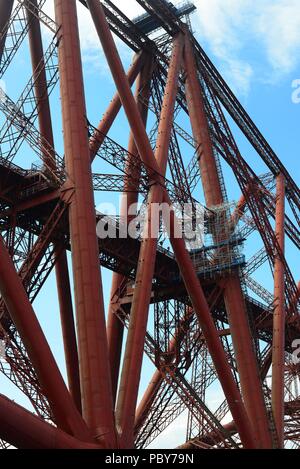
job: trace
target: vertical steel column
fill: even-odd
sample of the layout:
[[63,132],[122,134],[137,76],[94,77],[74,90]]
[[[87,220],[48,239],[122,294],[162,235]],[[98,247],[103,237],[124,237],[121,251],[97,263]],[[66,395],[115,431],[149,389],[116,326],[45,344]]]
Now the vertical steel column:
[[60,312],[64,349],[66,368],[68,380],[69,388],[71,394],[78,410],[82,413],[81,393],[80,386],[79,364],[76,333],[74,318],[70,283],[67,256],[64,250],[57,260],[55,266],[58,296],[60,308]]
[[[183,239],[171,239],[173,247],[186,287],[191,299],[210,351],[233,416],[236,422],[244,447],[254,448],[254,442],[247,415],[238,389],[234,381],[228,362],[213,321],[203,292],[190,257],[186,249]],[[134,134],[135,141],[141,158],[148,167],[159,174],[160,170],[153,156],[153,152],[134,99],[127,81],[125,73],[104,13],[101,3],[87,0],[103,49],[107,59],[129,123]],[[165,191],[164,200],[171,206],[170,199]],[[174,226],[177,222],[174,213],[171,222]]]
[[[198,320],[217,373],[231,412],[238,428],[242,443],[245,448],[255,448],[255,441],[248,417],[238,388],[235,382],[226,356],[212,317],[210,309],[207,302],[202,288],[197,277],[193,263],[189,255],[186,250],[184,239],[175,237],[171,231],[170,239],[181,274]],[[178,222],[175,217],[174,213],[171,213],[171,220],[170,225],[173,232],[177,231],[176,225]],[[170,200],[167,194],[165,194],[165,201],[170,204]]]
[[[247,317],[246,305],[244,300],[239,278],[233,275],[225,281],[224,288],[224,297],[230,325],[231,332],[244,401],[252,426],[253,435],[257,435],[257,446],[263,448],[272,448],[272,442],[262,390],[256,358],[251,337],[251,333]],[[202,182],[206,203],[208,207],[220,205],[224,202],[210,135],[201,88],[197,74],[197,70],[192,45],[188,34],[185,47],[186,85],[186,94],[188,106],[194,137],[197,143],[202,145],[202,155],[199,161]]]
[[253,343],[250,334],[250,328],[247,315],[246,305],[238,276],[232,276],[226,280],[224,292],[224,299],[229,322],[237,366],[240,378],[242,393],[245,404],[252,426],[255,435],[257,435],[257,444],[259,448],[266,449],[272,448],[272,441],[264,400],[262,388],[262,382],[260,378],[259,371],[254,351]]
[[0,35],[1,39],[0,44],[0,60],[1,60],[5,45],[7,35],[7,31],[5,31],[5,28],[10,18],[13,6],[14,0],[0,0]]
[[67,389],[45,337],[24,289],[21,280],[18,275],[1,236],[0,237],[0,292],[12,319],[21,337],[39,379],[53,411],[56,421],[59,427],[79,438],[87,440],[91,440],[90,434],[84,422],[76,408]]
[[[40,24],[38,19],[30,10],[26,9],[27,21],[29,25],[29,42],[34,80],[34,86],[36,99],[40,132],[49,144],[50,153],[54,153],[51,151],[54,147],[54,140],[53,136],[51,114],[48,93],[46,72],[44,66],[44,57]],[[55,168],[55,158],[54,154],[50,156],[46,151],[43,155],[43,159],[46,166],[53,168]],[[30,0],[32,5],[38,10],[37,0]],[[36,72],[38,67],[38,74]]]
[[185,48],[185,56],[186,80],[185,84],[187,101],[190,119],[194,138],[199,148],[198,157],[202,183],[206,204],[209,208],[224,203],[216,162],[213,151],[208,123],[203,100],[201,87],[198,78],[193,48],[188,34],[186,35]]
[[76,4],[76,0],[55,0],[55,7],[56,21],[60,28],[61,38],[59,48],[59,61],[65,152],[66,169],[69,176],[74,185],[75,192],[70,205],[69,214],[70,231],[78,334],[79,358],[83,415],[96,438],[103,441],[107,447],[117,447],[115,431],[106,333],[101,274],[99,266],[99,253],[96,232],[96,225],[90,155],[88,137],[86,126],[86,113]]
[[[155,205],[161,203],[163,198],[162,187],[156,183],[150,187],[147,203],[147,211],[145,231],[141,245],[131,310],[129,327],[116,410],[116,422],[121,432],[122,444],[126,447],[133,447],[135,411],[138,393],[148,315],[156,256],[158,227],[157,232],[153,233],[153,222],[156,211]],[[174,41],[172,56],[170,62],[167,81],[159,124],[155,158],[162,174],[166,172],[173,117],[178,85],[178,81],[183,55],[183,38],[181,34]]]
[[[81,399],[79,373],[78,355],[71,294],[66,252],[64,249],[57,258],[55,266],[59,302],[64,344],[65,356],[68,380],[70,392],[79,411],[81,412]],[[43,49],[40,23],[37,17],[29,10],[26,10],[29,27],[29,40],[34,81],[35,95],[36,95],[40,133],[46,140],[49,144],[50,152],[46,152],[43,157],[46,166],[55,168],[56,164],[53,150],[54,146],[54,141],[49,99],[47,85],[46,70],[40,66],[43,62]],[[31,0],[31,5],[38,7],[37,0]],[[39,74],[35,73],[39,66]]]
[[[124,324],[120,321],[115,312],[115,306],[113,303],[113,296],[120,287],[125,278],[122,274],[114,273],[113,275],[111,293],[111,300],[108,314],[107,325],[108,347],[111,370],[113,398],[115,402],[117,390],[124,328]],[[125,178],[123,198],[120,212],[121,217],[126,218],[129,223],[134,214],[128,215],[129,208],[134,204],[138,202],[138,194],[137,190],[139,185],[140,171],[136,164],[136,160],[132,161],[132,155],[137,156],[138,152],[134,139],[133,133],[131,131],[128,148],[129,155],[126,164],[126,174],[130,173],[133,178]],[[143,122],[146,128],[148,112],[148,108],[147,104],[150,98],[151,86],[151,81],[153,64],[152,59],[149,57],[139,75],[136,86],[136,93],[135,97],[138,109],[141,115]]]
[[274,418],[280,447],[284,447],[284,379],[285,335],[285,279],[284,266],[280,257],[284,255],[285,243],[285,233],[284,229],[285,219],[285,179],[282,173],[277,176],[277,184],[276,188],[277,192],[276,207],[276,236],[281,253],[276,252],[275,256],[274,271],[274,296],[273,333],[272,356],[272,405]]

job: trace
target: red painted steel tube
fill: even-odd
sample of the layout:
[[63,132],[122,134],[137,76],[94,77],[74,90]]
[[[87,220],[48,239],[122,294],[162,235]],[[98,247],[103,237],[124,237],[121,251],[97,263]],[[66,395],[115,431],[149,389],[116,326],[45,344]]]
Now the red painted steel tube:
[[[272,441],[260,379],[247,316],[247,312],[239,278],[234,276],[227,278],[224,284],[224,297],[229,320],[231,333],[240,379],[243,398],[252,426],[252,430],[257,440],[257,446],[261,448],[272,448]],[[186,82],[186,94],[188,106],[194,137],[198,144],[202,143],[202,155],[199,162],[206,203],[208,207],[218,206],[224,202],[217,168],[214,156],[200,84],[198,79],[196,65],[192,45],[187,35],[186,38],[185,50]]]
[[[110,366],[111,377],[112,387],[112,392],[113,402],[115,406],[115,404],[118,385],[119,378],[120,364],[123,342],[124,330],[124,325],[120,320],[115,312],[115,306],[117,309],[117,305],[113,305],[113,297],[111,297],[108,313],[107,322],[107,330],[108,350]],[[124,276],[115,272],[113,275],[111,292],[112,296],[117,290],[124,280]]]
[[199,155],[199,164],[203,189],[207,206],[212,207],[223,203],[223,197],[215,159],[213,151],[205,108],[200,85],[197,74],[196,66],[192,44],[187,34],[185,44],[185,66],[187,75],[185,84],[188,107],[194,138],[199,146],[201,143],[201,155]]
[[[26,10],[27,19],[29,26],[29,41],[34,81],[35,97],[36,95],[38,116],[40,132],[49,144],[50,154],[54,144],[51,116],[47,85],[46,72],[42,65],[44,60],[40,23],[37,17],[30,11]],[[50,156],[46,151],[43,155],[43,159],[46,165],[55,168],[55,158],[54,154]],[[30,0],[32,6],[38,8],[37,0]],[[35,73],[38,67],[39,72]]]
[[[161,185],[154,184],[150,189],[147,202],[148,206],[145,231],[141,245],[132,303],[128,333],[116,410],[116,422],[121,432],[122,444],[126,447],[133,447],[135,413],[138,393],[148,315],[156,256],[157,244],[158,224],[155,228],[157,232],[152,232],[153,227],[152,222],[156,213],[155,204],[161,204],[163,196]],[[174,109],[176,100],[178,81],[183,55],[183,38],[182,34],[174,39],[172,57],[171,57],[159,125],[155,157],[162,174],[166,172]]]
[[[191,300],[205,339],[210,354],[214,363],[215,368],[229,406],[231,412],[238,428],[242,442],[245,448],[254,448],[255,444],[249,420],[242,400],[241,395],[233,378],[231,370],[216,328],[207,302],[204,293],[197,276],[191,259],[186,249],[185,244],[183,239],[174,237],[171,231],[170,238],[170,239],[180,271],[188,293]],[[177,222],[175,216],[171,212],[171,221],[170,226],[172,232],[176,231],[175,226]],[[170,203],[169,197],[165,192],[165,201]]]
[[161,202],[161,188],[156,186],[159,190],[152,190],[148,197],[149,208],[147,212],[147,234],[142,240],[139,257],[138,266],[135,282],[135,286],[130,315],[130,320],[121,376],[116,408],[116,422],[121,435],[122,447],[127,448],[133,447],[134,425],[135,414],[144,348],[145,336],[147,324],[150,299],[152,288],[152,282],[156,256],[157,244],[157,239],[151,236],[151,222],[153,218],[152,208],[154,204]]
[[[119,94],[116,93],[98,126],[97,129],[100,133],[95,132],[96,135],[91,135],[89,146],[90,144],[91,159],[93,161],[103,142],[105,136],[109,131],[122,106]],[[127,78],[130,88],[136,79],[142,68],[145,62],[146,58],[145,53],[141,52],[135,55],[133,62],[127,74]]]
[[[67,262],[66,252],[64,249],[57,258],[55,268],[61,319],[63,335],[66,365],[69,387],[69,389],[79,411],[81,412],[81,400],[78,355],[70,285]],[[33,73],[35,77],[34,84],[36,98],[38,102],[38,114],[40,133],[50,145],[50,152],[46,152],[43,156],[46,166],[56,168],[55,156],[51,149],[54,149],[54,141],[46,75],[45,69],[41,68],[43,57],[43,51],[41,29],[39,20],[30,10],[26,10],[29,27],[29,40]],[[37,8],[37,0],[31,0],[31,4]],[[34,73],[38,68],[40,73]]]
[[102,448],[98,445],[81,441],[77,439],[57,428],[47,423],[40,418],[10,400],[4,396],[0,394],[0,437],[11,445],[19,449],[100,449]]
[[13,6],[14,0],[0,0],[0,34],[1,38],[0,47],[0,60],[2,57],[3,51],[4,51],[7,34],[7,30],[4,35],[4,31],[5,27],[6,26],[10,18]]
[[117,447],[114,419],[104,310],[101,273],[99,267],[99,252],[95,226],[95,214],[90,152],[86,124],[86,114],[76,4],[76,0],[54,0],[56,21],[60,29],[61,38],[59,46],[59,64],[66,167],[67,172],[74,185],[74,193],[69,210],[70,231],[77,323],[79,359],[83,416],[97,439],[104,442],[107,447]]
[[250,329],[246,313],[246,306],[243,294],[241,289],[239,276],[232,276],[226,280],[226,286],[224,292],[224,299],[230,327],[231,335],[233,341],[236,361],[241,383],[242,393],[246,408],[254,430],[257,435],[257,443],[260,448],[264,449],[268,449],[272,448],[272,442],[262,390],[261,380],[259,375],[259,371],[249,333]]
[[[235,383],[222,346],[210,314],[204,294],[195,272],[194,267],[186,250],[183,240],[178,239],[177,242],[173,242],[173,247],[178,259],[183,262],[181,269],[184,273],[186,287],[191,296],[194,300],[198,317],[200,318],[205,330],[209,336],[210,351],[218,365],[218,369],[219,377],[238,427],[241,438],[245,447],[255,447],[249,426],[249,421],[243,405],[239,391]],[[126,114],[132,130],[134,134],[136,144],[143,162],[158,173],[160,169],[153,157],[152,149],[140,116],[136,107],[135,101],[127,81],[125,73],[100,2],[87,1],[105,54],[107,59]],[[170,204],[170,198],[165,193],[165,200]],[[206,313],[202,314],[202,307]]]
[[11,317],[21,337],[39,379],[53,411],[56,421],[59,427],[79,438],[89,440],[91,439],[90,434],[85,424],[75,406],[67,389],[45,337],[24,289],[21,280],[18,275],[1,236],[0,237],[0,288],[1,294]]
[[[284,378],[285,334],[285,296],[284,267],[280,256],[277,252],[275,256],[274,273],[274,298],[273,331],[272,356],[272,405],[274,418],[280,447],[284,447]],[[277,177],[276,193],[277,191],[276,206],[276,228],[276,236],[281,252],[284,253],[285,245],[284,235],[285,205],[285,177],[280,173]]]
[[[117,316],[115,312],[114,296],[117,291],[125,280],[124,276],[114,272],[112,281],[111,298],[107,321],[107,332],[109,357],[111,369],[113,398],[115,403],[117,391],[123,338],[124,326]],[[126,162],[126,174],[129,174],[133,177],[129,178],[125,177],[123,198],[120,213],[121,218],[126,218],[129,223],[134,214],[128,215],[128,211],[131,206],[138,202],[138,194],[137,190],[139,185],[140,169],[136,164],[136,160],[132,161],[132,155],[136,156],[139,154],[131,131],[128,148],[129,155]],[[146,62],[137,79],[135,99],[144,124],[146,126],[148,111],[147,103],[149,102],[151,87],[151,79],[153,66],[152,59],[149,58]]]
[[76,331],[74,319],[70,282],[66,252],[64,250],[56,262],[55,269],[57,285],[58,296],[60,308],[60,312],[64,349],[67,375],[68,379],[69,390],[79,412],[82,413],[81,394],[80,385],[79,366],[78,351],[77,346]]

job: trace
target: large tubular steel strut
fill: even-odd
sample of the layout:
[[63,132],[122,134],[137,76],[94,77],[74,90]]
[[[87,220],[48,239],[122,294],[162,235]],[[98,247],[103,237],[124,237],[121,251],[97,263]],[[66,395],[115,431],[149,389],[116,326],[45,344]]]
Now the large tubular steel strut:
[[7,36],[7,28],[8,24],[11,14],[13,6],[14,0],[0,0],[0,31],[1,35],[0,46],[0,61],[1,63],[2,54],[5,47],[6,38]]
[[[112,378],[112,386],[114,401],[116,397],[120,364],[123,334],[124,326],[116,315],[115,308],[118,306],[114,304],[114,294],[119,289],[126,278],[119,274],[115,273],[112,280],[111,297],[110,305],[108,313],[107,326],[107,330],[109,354]],[[126,177],[124,183],[124,191],[122,201],[120,216],[129,222],[134,216],[133,212],[129,217],[129,208],[138,202],[138,189],[141,169],[134,164],[133,157],[138,155],[138,151],[136,147],[133,134],[131,132],[128,147],[128,156],[126,162],[126,174],[130,174],[133,178]],[[151,83],[152,70],[153,66],[152,59],[149,57],[146,61],[138,77],[136,85],[136,99],[143,122],[146,128],[148,111],[147,104],[149,100]]]
[[[78,355],[71,294],[69,275],[68,271],[66,251],[58,246],[56,250],[56,264],[55,268],[62,326],[68,379],[70,391],[78,409],[81,413],[81,397],[79,376]],[[28,9],[27,12],[29,32],[29,39],[33,72],[35,77],[34,82],[37,105],[40,132],[42,136],[49,144],[49,152],[44,152],[43,157],[46,166],[55,169],[56,164],[55,159],[55,153],[50,151],[54,146],[54,141],[50,108],[49,98],[47,90],[47,81],[45,67],[41,65],[43,58],[43,51],[41,30],[40,23],[37,17]],[[37,0],[30,0],[30,7],[37,8]],[[42,70],[35,76],[35,70],[40,69]]]
[[[185,284],[202,327],[222,385],[239,430],[241,437],[246,447],[251,447],[255,446],[247,415],[239,392],[234,380],[212,318],[203,292],[190,257],[186,249],[183,239],[175,239],[174,234],[179,232],[178,222],[171,211],[171,232],[170,240]],[[156,162],[142,121],[126,78],[124,70],[117,51],[101,5],[98,1],[88,0],[88,4],[107,59],[129,122],[135,138],[136,146],[143,161],[159,175],[160,169]],[[169,196],[164,192],[164,201],[171,206]]]
[[[29,32],[29,40],[33,73],[33,78],[36,101],[40,133],[50,145],[49,152],[44,152],[42,156],[46,166],[55,167],[55,154],[51,155],[51,148],[54,148],[54,142],[49,100],[48,94],[46,73],[44,59],[44,53],[42,43],[42,37],[40,23],[38,19],[30,10],[26,9]],[[30,3],[37,8],[37,0],[30,0]]]
[[[280,447],[284,446],[284,386],[285,346],[285,319],[286,315],[285,306],[285,296],[284,267],[280,255],[275,252],[274,279],[274,301],[275,299],[273,322],[272,367],[272,405],[275,423],[278,435]],[[283,174],[277,175],[277,190],[276,213],[276,235],[281,252],[284,253],[285,242],[284,241],[284,222],[285,200],[285,186],[286,182]]]
[[98,445],[77,439],[57,428],[45,422],[22,407],[11,401],[4,396],[0,395],[0,436],[11,445],[21,449],[72,449],[99,449]]
[[[300,281],[297,286],[287,258],[300,243],[300,189],[193,36],[188,19],[184,25],[180,7],[166,0],[135,0],[147,13],[132,20],[110,0],[80,0],[93,21],[116,86],[116,93],[97,127],[93,127],[86,110],[76,0],[53,0],[56,22],[42,10],[47,0],[0,0],[0,79],[16,57],[29,44],[32,74],[16,102],[1,88],[0,110],[4,117],[0,137],[0,371],[20,389],[34,409],[35,415],[0,394],[0,450],[10,445],[20,448],[75,449],[146,448],[181,416],[187,420],[186,443],[178,449],[299,447],[299,368],[293,353],[300,329]],[[55,269],[66,373],[67,387],[32,305]],[[60,80],[64,157],[57,153],[51,118],[50,95]],[[269,172],[260,176],[237,147],[228,118],[237,124]],[[111,217],[95,211],[95,191],[119,192],[123,197],[119,215]],[[197,212],[200,205],[204,219],[196,226],[198,249],[185,240],[184,218],[176,218],[188,202]],[[123,106],[130,131],[128,150],[112,139],[109,134]],[[237,204],[228,201],[222,167],[233,173],[242,195]],[[126,76],[112,33],[135,53]],[[144,354],[156,370],[138,405]],[[105,318],[101,268],[112,271],[111,295]],[[255,279],[261,266],[275,276],[273,293]],[[242,252],[243,245],[252,235],[263,244],[249,260]],[[216,384],[220,386],[220,404],[214,412],[209,408],[210,394]],[[132,219],[138,232],[145,222],[142,233],[123,235]],[[193,198],[201,184],[205,207]],[[72,280],[69,275],[67,250],[72,261]],[[292,242],[286,255],[285,234]],[[101,225],[108,237],[96,236]],[[95,175],[90,171],[94,162],[100,168]],[[28,166],[36,155],[42,162]],[[44,39],[42,28],[52,35]],[[252,291],[262,302],[250,297]]]
[[116,446],[114,419],[105,324],[102,283],[98,260],[99,256],[98,246],[95,228],[95,216],[90,154],[85,116],[86,116],[77,16],[75,0],[55,0],[56,23],[61,27],[61,42],[59,48],[59,63],[65,151],[65,158],[66,168],[74,188],[74,193],[69,210],[70,232],[76,308],[80,374],[83,416],[91,429],[94,437],[100,440],[108,447]]
[[1,236],[0,238],[0,290],[5,303],[11,317],[18,330],[27,349],[28,354],[31,360],[48,398],[58,425],[63,429],[77,437],[87,440],[91,440],[89,432],[85,424],[77,410],[67,389],[55,361],[45,337],[39,324],[25,291],[20,278],[15,270],[14,266]]
[[[271,447],[272,443],[268,427],[267,416],[258,373],[258,369],[250,334],[250,329],[247,319],[246,307],[238,277],[226,278],[224,296],[228,314],[232,338],[235,349],[237,364],[241,381],[242,392],[245,404],[252,426],[253,433],[258,435],[258,444],[263,448]],[[197,71],[191,42],[187,36],[185,48],[186,82],[186,96],[195,140],[199,146],[202,142],[201,156],[199,160],[202,182],[208,208],[220,205],[224,202],[211,142],[204,106],[200,84],[197,78]]]
[[[205,297],[197,276],[191,259],[186,250],[184,241],[180,238],[173,237],[172,232],[175,233],[178,228],[176,228],[177,221],[173,213],[171,213],[171,237],[170,239],[180,271],[193,306],[196,313],[206,341],[208,349],[211,355],[221,384],[232,414],[238,426],[241,439],[246,448],[255,446],[253,436],[243,402],[242,402],[240,393],[233,378],[231,370],[213,320]],[[166,202],[170,204],[169,196],[165,195]]]
[[[153,227],[155,212],[152,213],[152,207],[162,202],[162,187],[156,184],[151,186],[147,201],[148,206],[145,230],[140,251],[138,268],[136,276],[136,287],[133,296],[128,335],[117,403],[116,418],[122,432],[122,437],[126,437],[126,444],[133,445],[135,413],[143,354],[144,344],[153,278],[157,246],[158,226]],[[183,44],[183,36],[175,38],[163,106],[159,126],[155,157],[162,174],[166,173],[168,152],[171,134],[170,120],[172,121],[177,91],[177,84],[182,62]]]
[[58,246],[55,251],[56,260],[55,269],[61,321],[67,374],[70,393],[79,411],[82,412],[81,393],[80,387],[79,364],[77,343],[75,323],[74,319],[70,280],[69,275],[67,255],[64,248],[60,254]]

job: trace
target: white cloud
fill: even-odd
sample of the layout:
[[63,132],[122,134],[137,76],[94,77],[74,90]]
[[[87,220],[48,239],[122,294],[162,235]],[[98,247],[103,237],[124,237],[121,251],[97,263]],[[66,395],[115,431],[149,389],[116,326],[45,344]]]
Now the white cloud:
[[288,73],[293,71],[299,63],[300,43],[300,9],[299,0],[282,0],[273,2],[267,5],[258,19],[256,30],[259,37],[265,46],[268,59],[270,63],[276,72]]
[[[222,71],[234,87],[242,94],[247,94],[252,78],[260,79],[264,81],[274,81],[293,71],[300,61],[300,15],[299,0],[264,0],[254,3],[248,0],[195,0],[198,11],[195,23],[197,33],[201,39],[206,41],[214,55],[220,60],[223,67]],[[252,63],[247,59],[249,51],[254,48],[257,59],[252,56]]]
[[[300,15],[299,0],[262,0],[253,4],[252,0],[193,0],[197,7],[197,14],[193,15],[194,28],[198,37],[219,61],[220,71],[238,93],[247,97],[252,80],[256,79],[265,82],[273,82],[292,72],[300,62]],[[94,27],[88,10],[78,2],[78,10],[81,44],[85,63],[93,67],[107,72],[106,62]],[[132,19],[144,11],[135,0],[113,0],[114,4]],[[132,54],[120,39],[116,38],[117,45],[125,62],[129,62]],[[53,0],[47,0],[45,10],[54,18]]]

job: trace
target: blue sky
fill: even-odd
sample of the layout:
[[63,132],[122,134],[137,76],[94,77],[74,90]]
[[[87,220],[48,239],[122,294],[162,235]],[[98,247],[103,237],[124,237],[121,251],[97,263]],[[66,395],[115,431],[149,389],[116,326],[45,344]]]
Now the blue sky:
[[[299,124],[300,114],[300,105],[292,102],[292,82],[300,77],[300,15],[299,0],[263,0],[254,3],[248,0],[195,0],[198,11],[192,17],[193,29],[198,40],[220,71],[298,184],[300,180]],[[88,115],[91,122],[97,124],[114,93],[115,88],[97,38],[86,10],[80,5],[78,6]],[[34,306],[50,344],[64,374],[64,369],[58,308],[55,291],[55,278],[51,275],[44,290],[36,301]],[[28,55],[24,47],[6,77],[6,86],[8,95],[16,99],[30,75]],[[258,174],[266,172],[265,167],[237,129],[233,127],[235,135],[245,159],[256,169]],[[63,154],[60,116],[59,111],[59,91],[58,86],[51,98],[53,123],[58,154]],[[182,442],[184,418],[178,420],[176,433],[173,426],[164,434],[163,445],[173,446]],[[129,129],[122,112],[110,134],[126,147]],[[15,388],[0,375],[1,392],[26,406],[26,401]],[[287,241],[287,256],[290,261],[295,274],[296,280],[300,279],[299,254]],[[230,200],[238,200],[240,192],[237,185],[233,184],[233,175],[224,165],[224,170]],[[134,0],[114,1],[131,17],[136,15],[141,11]],[[127,69],[132,57],[131,52],[117,39],[118,46],[125,66]],[[107,306],[109,294],[111,273],[103,271],[104,294]],[[153,369],[146,360],[142,378],[141,391],[148,382]],[[30,158],[25,144],[18,160],[25,168],[29,161],[36,161],[36,157]],[[263,268],[256,276],[272,291],[272,283],[270,277]],[[220,398],[219,389],[213,389],[211,397],[212,409]],[[246,247],[246,251],[249,256],[256,251],[256,240],[254,236],[251,245]],[[97,195],[96,203],[106,200],[116,200],[116,196],[108,195]],[[97,162],[93,171],[105,172],[108,168]],[[52,0],[48,0],[46,10],[52,15]],[[45,41],[49,40],[48,34],[45,30]]]

